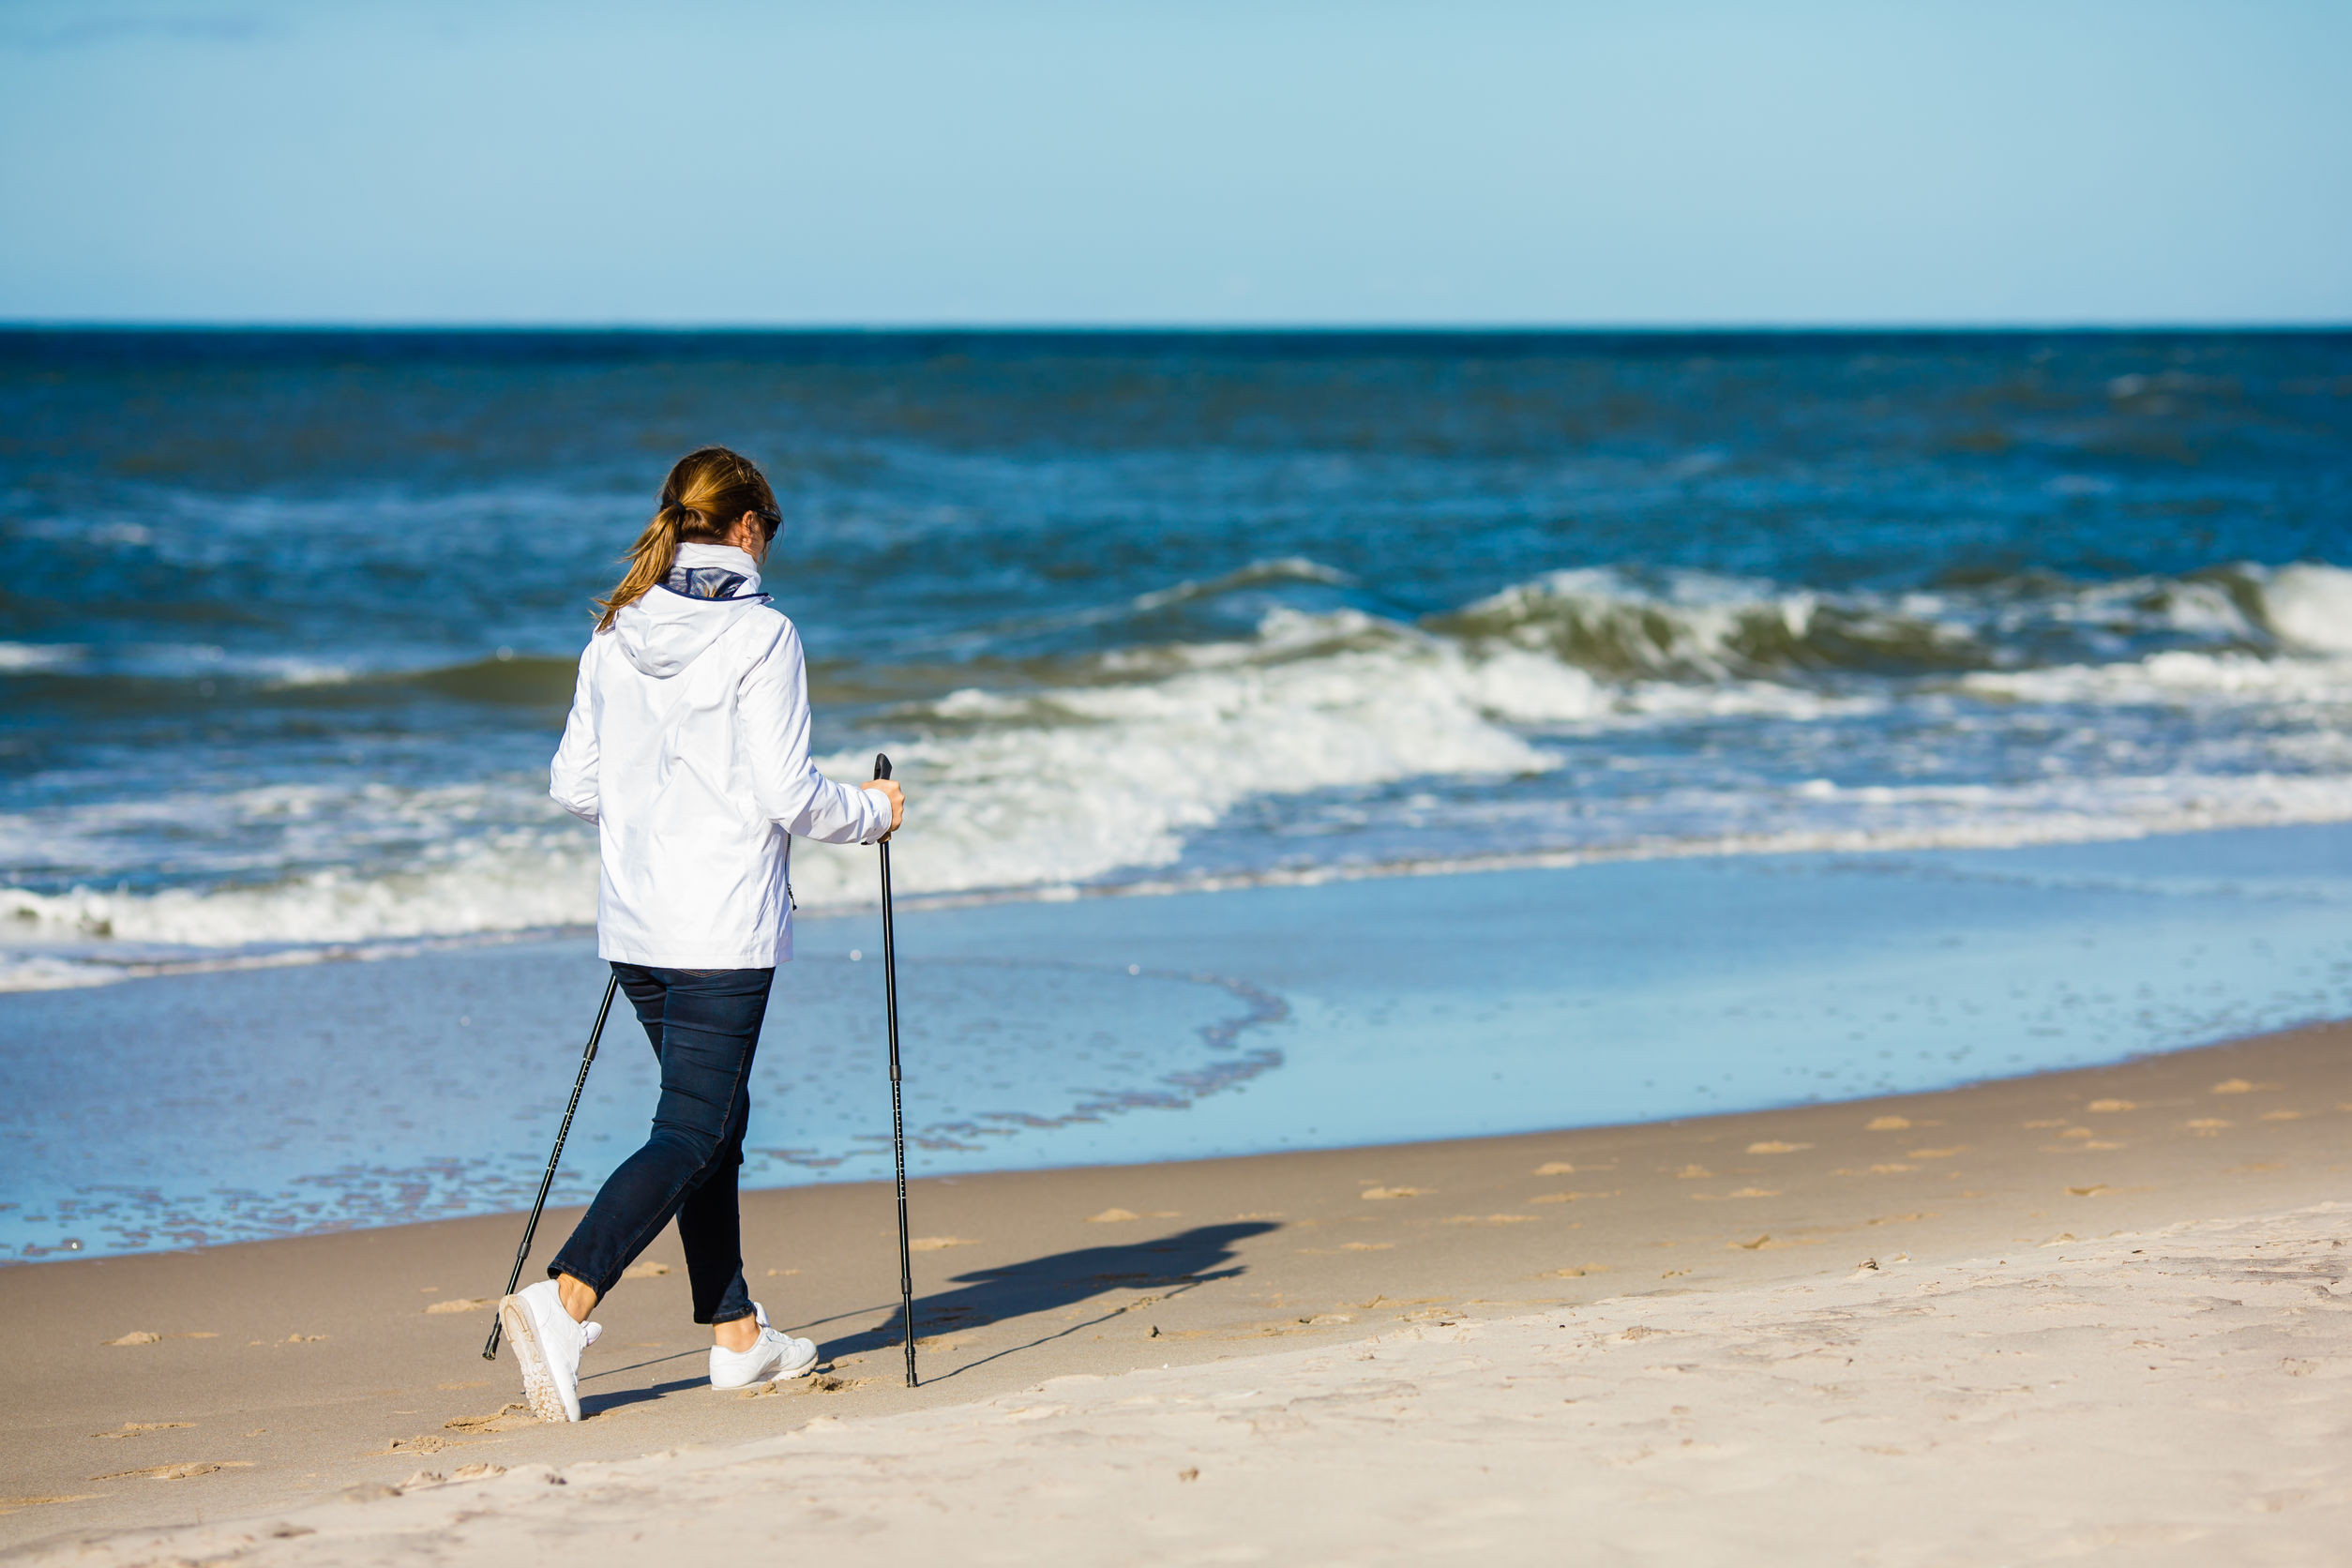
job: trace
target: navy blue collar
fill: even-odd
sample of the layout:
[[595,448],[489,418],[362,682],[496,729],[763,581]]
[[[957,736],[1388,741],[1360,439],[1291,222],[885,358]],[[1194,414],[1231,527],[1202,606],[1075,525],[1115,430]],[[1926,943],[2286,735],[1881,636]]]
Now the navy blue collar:
[[[679,566],[672,569],[662,586],[686,597],[711,600],[729,600],[738,596],[737,592],[748,580],[745,574],[715,566],[689,567]],[[744,596],[766,597],[762,595]]]

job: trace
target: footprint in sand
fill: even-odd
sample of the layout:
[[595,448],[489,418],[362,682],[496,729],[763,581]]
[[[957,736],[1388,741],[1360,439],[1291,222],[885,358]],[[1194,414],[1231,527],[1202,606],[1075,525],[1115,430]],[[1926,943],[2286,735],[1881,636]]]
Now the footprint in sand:
[[496,1411],[484,1415],[454,1418],[445,1422],[445,1429],[465,1433],[476,1433],[505,1430],[537,1423],[527,1401],[505,1403]]
[[252,1468],[252,1461],[229,1460],[225,1461],[193,1462],[162,1465],[115,1472],[91,1477],[92,1481],[143,1478],[163,1481],[184,1480],[233,1468]]
[[622,1277],[626,1279],[640,1279],[664,1276],[672,1272],[670,1265],[656,1261],[641,1259],[625,1269]]
[[1433,1195],[1435,1190],[1408,1186],[1376,1186],[1364,1191],[1361,1195],[1362,1200],[1387,1200]]
[[1086,1223],[1121,1223],[1134,1221],[1144,1218],[1170,1218],[1181,1217],[1180,1213],[1172,1211],[1156,1211],[1146,1214],[1139,1214],[1117,1207],[1112,1207],[1093,1215],[1087,1216]]
[[925,1252],[941,1250],[977,1244],[969,1238],[951,1237],[913,1237],[907,1243],[911,1251]]
[[95,1439],[109,1440],[119,1440],[153,1431],[191,1427],[195,1424],[188,1422],[170,1421],[143,1423],[125,1422],[121,1428],[91,1434]]
[[2136,1102],[2122,1099],[2105,1098],[2089,1102],[2086,1108],[2092,1113],[2112,1113],[2131,1111],[2139,1108]]
[[490,1308],[496,1304],[490,1298],[455,1298],[427,1304],[422,1310],[426,1315],[443,1315],[475,1312]]
[[1776,1140],[1767,1140],[1750,1143],[1745,1152],[1752,1154],[1772,1154],[1798,1152],[1812,1149],[1815,1145],[1808,1142],[1790,1142]]
[[1866,1125],[1867,1131],[1894,1131],[1909,1129],[1913,1125],[1909,1119],[1899,1115],[1881,1115],[1871,1120]]

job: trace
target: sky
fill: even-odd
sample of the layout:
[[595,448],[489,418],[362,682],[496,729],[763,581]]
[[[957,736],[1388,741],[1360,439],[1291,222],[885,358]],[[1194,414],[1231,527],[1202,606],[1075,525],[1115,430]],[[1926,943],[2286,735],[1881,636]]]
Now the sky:
[[688,324],[1659,325],[2352,323],[2352,0],[2035,0],[1575,4],[1021,0],[811,5],[507,0],[176,4],[116,0],[0,0],[0,320],[29,322]]

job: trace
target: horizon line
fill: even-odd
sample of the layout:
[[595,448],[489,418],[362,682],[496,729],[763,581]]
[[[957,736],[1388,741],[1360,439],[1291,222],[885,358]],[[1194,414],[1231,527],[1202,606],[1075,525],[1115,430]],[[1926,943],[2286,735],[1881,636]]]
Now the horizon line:
[[354,333],[559,333],[663,336],[748,334],[916,336],[922,335],[1215,336],[1335,335],[1462,336],[1555,335],[1792,335],[1927,334],[2337,333],[2352,331],[2352,317],[2334,320],[2260,319],[2084,321],[2080,320],[1822,322],[1781,323],[1744,321],[1405,323],[1017,322],[727,322],[416,320],[285,320],[0,317],[0,333],[88,332]]

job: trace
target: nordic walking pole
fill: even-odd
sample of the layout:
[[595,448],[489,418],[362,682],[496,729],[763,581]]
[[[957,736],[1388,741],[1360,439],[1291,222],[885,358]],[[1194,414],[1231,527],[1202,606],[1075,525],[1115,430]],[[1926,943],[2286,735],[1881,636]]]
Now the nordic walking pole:
[[[904,1351],[907,1387],[917,1387],[905,1165],[897,1010],[895,976],[895,951],[888,836],[879,840],[887,1023],[889,1077],[891,1089],[902,1309],[905,1330]],[[891,765],[886,754],[877,754],[874,776],[878,781],[891,778]]]
[[[585,1048],[581,1063],[505,1289],[505,1294],[513,1294],[530,1251],[535,1232],[560,1161],[561,1153],[581,1095],[617,988],[617,972],[609,982]],[[496,1360],[503,1332],[503,1319],[495,1321],[482,1352],[483,1360]]]

